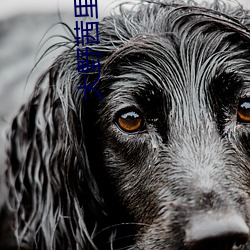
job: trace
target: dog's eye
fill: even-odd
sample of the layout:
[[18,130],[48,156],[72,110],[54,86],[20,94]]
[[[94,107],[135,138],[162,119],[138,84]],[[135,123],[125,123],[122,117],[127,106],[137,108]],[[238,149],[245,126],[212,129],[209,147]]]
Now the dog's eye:
[[250,98],[245,98],[241,100],[240,101],[238,106],[237,117],[237,121],[239,122],[246,123],[250,123]]
[[131,133],[137,132],[141,130],[144,126],[144,120],[140,114],[135,111],[130,111],[126,112],[120,113],[117,119],[117,122],[116,122],[120,129],[121,129],[126,132]]

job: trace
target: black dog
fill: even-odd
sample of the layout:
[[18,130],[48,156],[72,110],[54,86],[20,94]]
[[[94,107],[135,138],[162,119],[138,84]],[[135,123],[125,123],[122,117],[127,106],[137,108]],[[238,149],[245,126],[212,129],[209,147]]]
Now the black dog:
[[[120,13],[104,19],[99,26],[100,44],[93,44],[90,49],[101,54],[101,76],[94,88],[102,95],[103,100],[93,91],[77,90],[83,83],[83,74],[78,73],[75,44],[58,58],[38,83],[30,101],[24,105],[14,121],[9,135],[10,147],[8,153],[7,185],[9,189],[9,199],[2,210],[2,248],[23,249],[122,249],[169,250],[186,249],[191,250],[218,249],[222,250],[249,249],[250,199],[250,32],[250,19],[247,12],[215,1],[211,6],[199,7],[189,1],[190,5],[181,2],[168,4],[143,2],[130,11],[121,6]],[[87,74],[87,81],[90,85],[96,80],[97,72]]]

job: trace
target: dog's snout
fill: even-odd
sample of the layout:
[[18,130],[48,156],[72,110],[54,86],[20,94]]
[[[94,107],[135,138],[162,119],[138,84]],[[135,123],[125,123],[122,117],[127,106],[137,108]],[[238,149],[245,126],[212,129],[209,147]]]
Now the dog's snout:
[[245,245],[249,238],[249,229],[246,223],[243,218],[238,215],[234,214],[219,215],[209,214],[192,217],[186,231],[186,244],[189,250],[243,250]]

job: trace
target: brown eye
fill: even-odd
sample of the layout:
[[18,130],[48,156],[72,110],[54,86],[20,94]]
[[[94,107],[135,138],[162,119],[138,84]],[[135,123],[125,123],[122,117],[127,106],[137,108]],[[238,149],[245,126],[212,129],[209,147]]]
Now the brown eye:
[[237,116],[237,121],[239,122],[246,123],[250,123],[250,98],[246,98],[242,100],[241,100],[238,107]]
[[144,120],[140,114],[138,113],[140,112],[132,111],[127,111],[129,112],[124,112],[119,115],[117,120],[117,124],[119,127],[121,129],[126,132],[133,133],[143,129],[144,125]]

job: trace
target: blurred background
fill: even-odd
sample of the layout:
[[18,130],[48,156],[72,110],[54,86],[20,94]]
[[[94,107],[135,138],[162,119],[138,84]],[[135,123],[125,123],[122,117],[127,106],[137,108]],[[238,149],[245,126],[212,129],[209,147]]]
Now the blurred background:
[[[61,21],[68,24],[73,31],[75,21],[77,20],[74,15],[74,0],[0,0],[0,175],[4,168],[4,154],[6,143],[6,129],[10,126],[13,115],[18,112],[19,107],[27,98],[34,86],[34,84],[39,76],[50,64],[52,60],[56,57],[60,50],[51,53],[30,73],[38,59],[50,45],[54,44],[61,40],[57,38],[51,38],[54,35],[64,35],[67,33],[60,25],[52,26]],[[105,16],[109,14],[111,8],[126,0],[98,0],[98,5],[99,21]],[[223,0],[232,4],[242,4],[245,8],[250,9],[250,0]],[[52,39],[46,42],[48,38]]]

